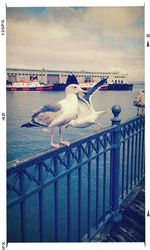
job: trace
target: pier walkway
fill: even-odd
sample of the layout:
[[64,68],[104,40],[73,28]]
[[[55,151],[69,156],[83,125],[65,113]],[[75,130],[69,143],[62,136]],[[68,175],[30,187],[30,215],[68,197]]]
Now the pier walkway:
[[137,187],[133,190],[129,196],[123,203],[120,209],[122,216],[122,221],[118,223],[113,222],[109,221],[102,230],[98,233],[97,234],[93,240],[93,242],[144,242],[145,240],[145,191],[144,178]]

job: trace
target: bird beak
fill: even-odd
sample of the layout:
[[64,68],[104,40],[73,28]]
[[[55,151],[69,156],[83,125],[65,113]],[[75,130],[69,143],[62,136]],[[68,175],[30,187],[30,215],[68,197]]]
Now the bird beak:
[[87,93],[87,91],[85,91],[85,90],[81,88],[81,91],[79,92],[83,93]]

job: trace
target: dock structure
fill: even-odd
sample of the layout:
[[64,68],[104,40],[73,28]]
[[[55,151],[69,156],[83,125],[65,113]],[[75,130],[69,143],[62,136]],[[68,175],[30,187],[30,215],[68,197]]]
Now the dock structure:
[[35,80],[37,81],[51,84],[66,83],[67,77],[73,74],[74,74],[78,81],[79,82],[93,83],[91,82],[93,81],[98,82],[104,78],[106,78],[109,76],[107,83],[112,84],[124,84],[128,83],[128,75],[127,73],[123,73],[116,71],[102,72],[98,72],[78,71],[53,70],[43,69],[37,69],[11,68],[7,68],[6,71],[7,79],[8,83],[12,82],[17,82],[21,80],[32,81],[30,80]]
[[143,178],[142,180],[136,188],[132,191],[130,195],[123,203],[120,208],[120,209],[122,216],[122,220],[118,223],[116,223],[110,220],[101,231],[97,233],[92,242],[145,242],[145,183]]
[[[121,108],[118,106],[112,106],[113,117],[111,126],[97,132],[94,132],[82,138],[73,141],[69,147],[63,146],[57,149],[48,149],[38,152],[34,155],[21,160],[17,160],[8,164],[7,175],[7,191],[8,195],[7,206],[7,236],[8,242],[65,242],[118,241],[144,241],[144,183],[140,192],[132,198],[133,191],[138,190],[139,185],[144,180],[145,172],[144,162],[145,162],[144,144],[145,119],[144,115],[139,115],[121,124],[120,116]],[[108,235],[102,231],[107,225],[111,225]]]

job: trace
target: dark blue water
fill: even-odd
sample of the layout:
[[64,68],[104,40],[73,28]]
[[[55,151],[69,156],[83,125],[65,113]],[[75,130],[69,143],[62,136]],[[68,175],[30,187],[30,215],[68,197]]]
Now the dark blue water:
[[[44,104],[55,102],[64,98],[65,94],[64,92],[20,92],[7,92],[7,157],[8,161],[19,159],[32,154],[40,150],[50,147],[50,138],[49,131],[44,131],[39,128],[21,128],[22,124],[29,121],[31,116],[34,111],[40,108]],[[93,97],[93,103],[96,110],[110,110],[112,106],[117,104],[121,106],[122,111],[120,116],[123,121],[136,115],[136,108],[132,104],[138,90],[144,88],[144,83],[135,83],[133,91],[98,91]],[[94,125],[88,128],[82,129],[73,128],[63,129],[63,133],[64,139],[71,140],[69,141],[76,139],[89,133],[96,130],[97,126]],[[109,113],[100,120],[103,126],[107,126],[111,125],[112,113]],[[58,139],[58,131],[57,130],[55,136],[56,142]]]

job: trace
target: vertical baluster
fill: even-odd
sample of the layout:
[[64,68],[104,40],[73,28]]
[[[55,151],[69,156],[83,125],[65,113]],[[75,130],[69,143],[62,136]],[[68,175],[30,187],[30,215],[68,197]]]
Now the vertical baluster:
[[[43,224],[44,220],[43,215],[44,217],[44,203],[43,190],[40,190],[39,193],[39,228],[40,242],[44,241],[43,240],[43,236],[44,234],[43,230],[44,230]],[[38,164],[38,172],[40,184],[42,187],[43,183],[43,168],[41,164]]]
[[[20,206],[20,214],[21,230],[21,241],[24,242],[25,240],[25,201],[23,201],[25,200],[21,201]],[[25,182],[23,170],[22,173],[21,171],[19,175],[20,179],[19,177],[20,183],[20,190],[22,194],[22,196],[24,195],[25,187]]]
[[121,192],[122,197],[121,197],[123,200],[124,196],[124,179],[125,165],[125,140],[124,142],[125,138],[125,131],[123,128],[123,140],[122,155],[122,183],[121,187],[122,185]]
[[[70,227],[71,221],[70,217],[71,219],[71,215],[70,212],[71,214],[70,208],[71,210],[70,206],[71,202],[71,194],[70,196],[71,188],[71,179],[70,172],[67,176],[67,241],[70,242]],[[70,168],[70,153],[68,150],[67,161],[68,168]]]
[[138,182],[140,178],[141,161],[141,154],[140,156],[141,148],[141,127],[139,130],[139,136],[138,149]]
[[138,133],[137,124],[137,120],[136,122],[136,126],[135,124],[136,128],[135,143],[135,154],[134,159],[135,157],[134,164],[134,185],[136,185],[137,179],[137,150],[138,144],[137,146],[138,140],[138,136],[137,131]]
[[144,161],[145,157],[144,152],[145,151],[144,148],[145,150],[144,143],[145,141],[144,134],[145,136],[144,129],[143,127],[142,136],[142,148],[141,161],[141,178],[143,176],[144,170]]
[[131,172],[130,185],[130,189],[132,189],[133,183],[133,169],[134,163],[133,165],[134,161],[134,159],[133,155],[134,157],[133,151],[134,153],[134,135],[133,137],[134,129],[132,133],[131,144]]
[[[57,179],[54,183],[54,209],[55,217],[54,215],[55,225],[55,242],[59,241],[58,240],[58,183]],[[58,162],[57,155],[54,159],[54,163],[55,175],[58,175]]]
[[127,163],[126,178],[126,194],[128,194],[129,182],[129,162],[130,164],[129,160],[130,158],[129,159],[130,149],[130,137],[129,139],[130,134],[131,133],[129,133],[127,141]]
[[[110,202],[109,200],[110,204],[110,210],[112,210],[112,187],[113,183],[112,179],[113,173],[113,151],[111,148],[110,155],[110,198],[109,196]],[[113,146],[113,139],[110,140],[112,140],[112,142],[111,146]],[[112,134],[112,131],[111,133],[111,137],[112,139],[113,138]]]
[[[87,229],[88,239],[92,238],[91,237],[90,226],[91,222],[91,218],[90,213],[91,215],[91,208],[90,210],[91,206],[91,200],[90,202],[91,196],[91,161],[89,161],[88,164],[88,195],[87,199],[88,197],[88,201],[87,204],[88,202],[87,213]],[[89,160],[91,156],[91,147],[90,142],[88,146],[88,150]]]
[[145,146],[143,149],[143,176],[145,173]]
[[[78,169],[78,240],[80,243],[81,239],[81,208],[82,192],[81,186],[82,180],[82,170],[80,166]],[[81,162],[81,156],[82,158],[81,153],[81,148],[79,145],[78,150],[78,154],[79,162]]]
[[[103,157],[103,217],[105,215],[105,211],[106,201],[106,152],[104,152]],[[106,137],[104,134],[104,150],[106,150]]]
[[[100,165],[99,167],[100,161],[99,156],[97,156],[96,159],[96,229],[98,228],[99,212],[99,171]],[[97,154],[100,150],[100,145],[98,139],[97,142]]]

